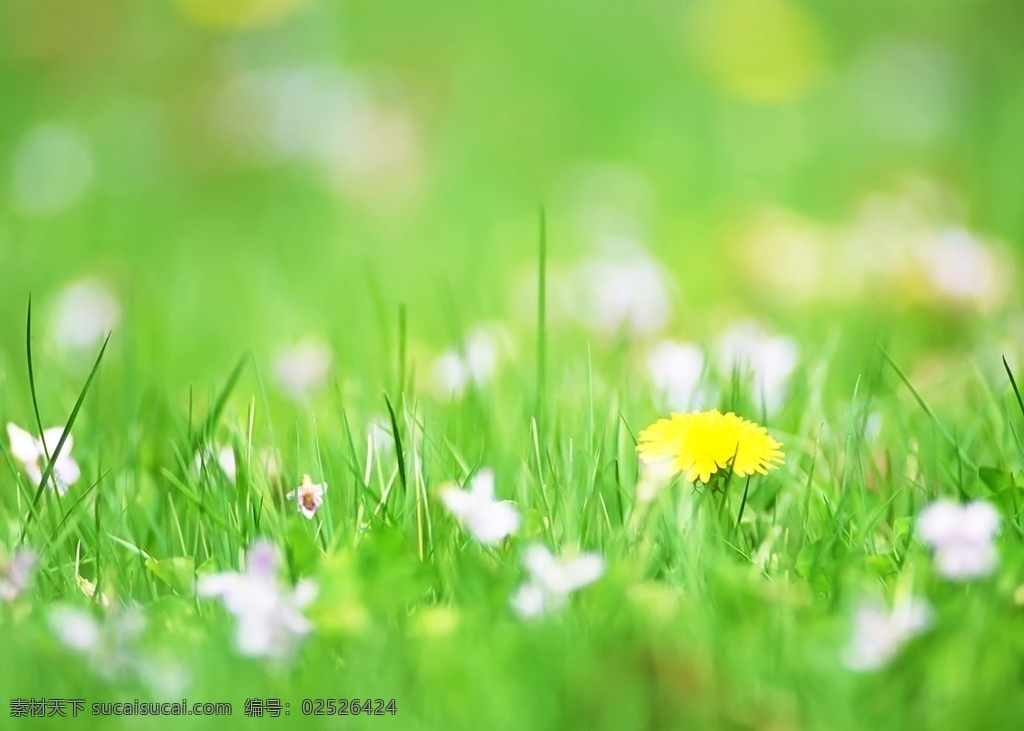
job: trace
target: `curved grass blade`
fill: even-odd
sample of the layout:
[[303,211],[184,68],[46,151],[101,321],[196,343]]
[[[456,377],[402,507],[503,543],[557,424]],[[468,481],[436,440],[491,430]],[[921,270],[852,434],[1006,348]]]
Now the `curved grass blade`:
[[[91,370],[66,423],[62,434],[55,447],[52,455],[47,455],[47,463],[32,502],[33,509],[37,506],[46,485],[52,478],[55,464],[65,444],[98,371],[110,339],[110,334],[108,333]],[[30,299],[27,326],[27,346],[29,374],[31,396],[41,434],[42,434],[41,421],[39,414],[31,354],[31,301]],[[24,542],[34,514],[34,510],[27,515],[19,540],[19,544]]]
[[405,460],[396,413],[390,400],[385,391],[384,396],[391,421],[396,450],[396,455],[400,480],[404,491],[407,493],[407,482]]
[[920,406],[931,419],[942,436],[956,451],[965,464],[977,471],[977,466],[963,450],[955,438],[949,432],[913,386],[907,377],[887,352],[880,347],[881,352],[883,356]]
[[217,424],[231,394],[237,384],[249,355],[243,355],[236,364],[219,394],[212,409],[209,413],[200,432],[193,435],[192,452],[197,451],[203,444],[207,442],[215,429]]

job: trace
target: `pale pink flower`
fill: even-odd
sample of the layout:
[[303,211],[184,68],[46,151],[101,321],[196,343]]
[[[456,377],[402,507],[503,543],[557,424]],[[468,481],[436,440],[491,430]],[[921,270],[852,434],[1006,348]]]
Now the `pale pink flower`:
[[303,477],[301,484],[298,488],[287,493],[286,499],[290,500],[295,499],[298,505],[298,510],[308,519],[312,519],[319,508],[323,505],[324,499],[323,495],[327,488],[327,483],[313,484],[310,476],[306,473]]
[[228,611],[235,616],[237,623],[235,645],[240,653],[251,656],[280,658],[289,655],[297,641],[312,631],[313,625],[301,612],[314,600],[317,593],[317,586],[311,580],[302,580],[292,589],[285,587],[277,577],[280,558],[276,546],[262,538],[248,552],[246,570],[242,572],[223,572],[200,577],[197,584],[197,594],[202,597],[219,597]]
[[439,490],[440,497],[445,506],[476,540],[488,545],[494,545],[517,530],[521,521],[519,513],[509,502],[496,500],[494,492],[495,477],[491,469],[481,469],[474,475],[468,490],[463,490],[452,484],[443,485]]
[[953,581],[962,581],[992,574],[998,563],[998,554],[993,541],[999,527],[1000,517],[995,508],[987,501],[975,501],[962,506],[948,499],[940,499],[927,506],[920,514],[917,521],[917,534],[933,548],[935,564],[941,574]]
[[28,587],[33,569],[37,559],[36,554],[30,549],[21,549],[8,560],[0,560],[0,601],[12,602]]

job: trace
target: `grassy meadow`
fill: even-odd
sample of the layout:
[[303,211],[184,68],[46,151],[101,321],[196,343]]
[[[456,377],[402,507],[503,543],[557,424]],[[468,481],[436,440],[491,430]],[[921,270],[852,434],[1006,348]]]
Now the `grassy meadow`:
[[[332,2],[328,0],[7,0],[0,8],[0,538],[0,728],[313,728],[810,731],[1019,728],[1024,698],[1024,306],[1019,285],[1024,244],[1024,60],[1019,37],[1024,10],[1008,0],[841,4],[772,0],[611,3]],[[142,704],[232,704],[188,715],[138,715]]]

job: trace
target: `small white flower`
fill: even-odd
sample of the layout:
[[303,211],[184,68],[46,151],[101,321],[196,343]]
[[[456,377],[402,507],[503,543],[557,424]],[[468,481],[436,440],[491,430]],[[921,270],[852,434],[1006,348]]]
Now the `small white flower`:
[[298,401],[303,401],[326,384],[333,358],[330,349],[323,343],[315,339],[309,338],[293,346],[279,351],[275,361],[274,371],[279,388],[290,397]]
[[431,373],[431,381],[435,393],[439,396],[462,396],[471,381],[469,368],[456,350],[446,350],[435,360]]
[[560,608],[570,594],[598,580],[604,574],[605,562],[599,554],[587,553],[568,559],[556,558],[545,546],[534,544],[526,549],[524,563],[530,578],[517,592],[511,600],[512,607],[521,618],[530,618]]
[[[12,423],[7,423],[7,429],[12,456],[21,463],[35,485],[39,485],[42,480],[42,473],[46,463],[46,454],[52,455],[64,431],[63,427],[54,427],[44,430],[41,440]],[[69,434],[54,465],[52,478],[60,495],[64,495],[69,487],[79,479],[81,474],[78,464],[70,455],[73,445],[73,439]]]
[[295,490],[290,491],[286,496],[287,500],[297,499],[298,509],[307,519],[312,519],[317,511],[323,504],[324,500],[323,496],[328,487],[326,483],[313,484],[310,475],[305,474],[299,487]]
[[0,601],[12,602],[28,587],[33,569],[37,559],[35,553],[29,549],[20,549],[9,561],[0,559]]
[[940,499],[927,506],[918,517],[917,534],[934,549],[934,562],[940,573],[952,581],[962,581],[991,574],[998,563],[998,554],[993,542],[999,527],[1000,515],[989,502],[977,501],[962,505],[946,499]]
[[593,330],[608,335],[624,332],[636,335],[647,335],[657,331],[666,325],[672,314],[672,304],[668,289],[669,278],[659,263],[652,259],[642,247],[629,240],[613,241],[605,255],[588,260],[579,265],[572,277],[572,306],[578,319]]
[[747,320],[738,323],[727,330],[718,340],[717,349],[720,370],[727,376],[731,376],[734,370],[738,370],[740,375],[752,378],[753,395],[757,402],[763,404],[770,415],[777,412],[785,402],[790,378],[799,360],[799,349],[795,341],[788,337],[769,334],[755,321]]
[[1008,262],[1001,261],[991,247],[966,229],[954,228],[936,233],[921,242],[918,253],[925,271],[936,291],[942,296],[951,300],[972,303],[982,306],[997,305],[1008,288]]
[[666,339],[658,343],[651,351],[647,360],[648,372],[658,395],[659,405],[668,410],[675,411],[685,411],[695,407],[703,370],[704,356],[702,350],[694,345]]
[[470,329],[459,347],[446,350],[435,360],[431,374],[431,381],[435,394],[440,397],[461,396],[471,384],[481,385],[494,378],[501,362],[513,349],[513,341],[506,329],[501,324],[479,324]]
[[861,603],[855,611],[853,625],[853,635],[844,654],[844,662],[851,670],[862,672],[878,669],[890,661],[908,640],[922,633],[931,626],[933,613],[927,601],[911,598],[897,603],[891,611],[877,602],[869,601]]
[[205,465],[206,469],[210,469],[215,462],[223,474],[232,485],[236,484],[237,476],[237,467],[235,455],[233,448],[228,446],[214,448],[209,448],[201,452],[197,452],[194,459],[194,470],[197,475],[201,473]]
[[277,578],[279,556],[276,547],[268,541],[260,540],[250,548],[245,572],[225,572],[201,576],[197,583],[197,594],[202,597],[220,597],[225,607],[238,620],[234,646],[244,655],[262,657],[285,657],[290,653],[296,641],[312,631],[312,623],[301,613],[315,598],[318,589],[311,580],[302,580],[291,591],[283,586]]
[[503,326],[496,324],[481,324],[471,328],[466,335],[463,347],[466,365],[471,378],[477,383],[483,383],[491,379],[495,374],[502,358],[512,351],[513,346],[511,336]]
[[453,484],[446,484],[439,489],[440,498],[446,507],[475,539],[487,545],[494,545],[518,529],[521,521],[519,513],[508,501],[495,501],[494,490],[495,477],[491,469],[480,469],[472,479],[469,490],[462,490]]
[[99,646],[101,631],[99,623],[91,614],[69,606],[59,605],[51,610],[49,618],[51,626],[58,638],[65,646],[82,653],[91,652]]

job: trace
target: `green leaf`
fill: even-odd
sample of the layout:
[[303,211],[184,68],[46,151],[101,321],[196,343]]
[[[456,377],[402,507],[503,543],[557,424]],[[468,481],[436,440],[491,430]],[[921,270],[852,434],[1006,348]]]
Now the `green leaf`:
[[1016,487],[1012,473],[1004,469],[991,466],[981,466],[978,470],[979,478],[993,493],[997,493],[1005,489]]
[[897,542],[910,534],[913,526],[912,518],[903,516],[896,518],[893,522],[893,529]]
[[151,558],[145,561],[146,568],[165,583],[176,593],[182,596],[192,596],[194,589],[195,563],[193,557],[170,557],[158,560]]

